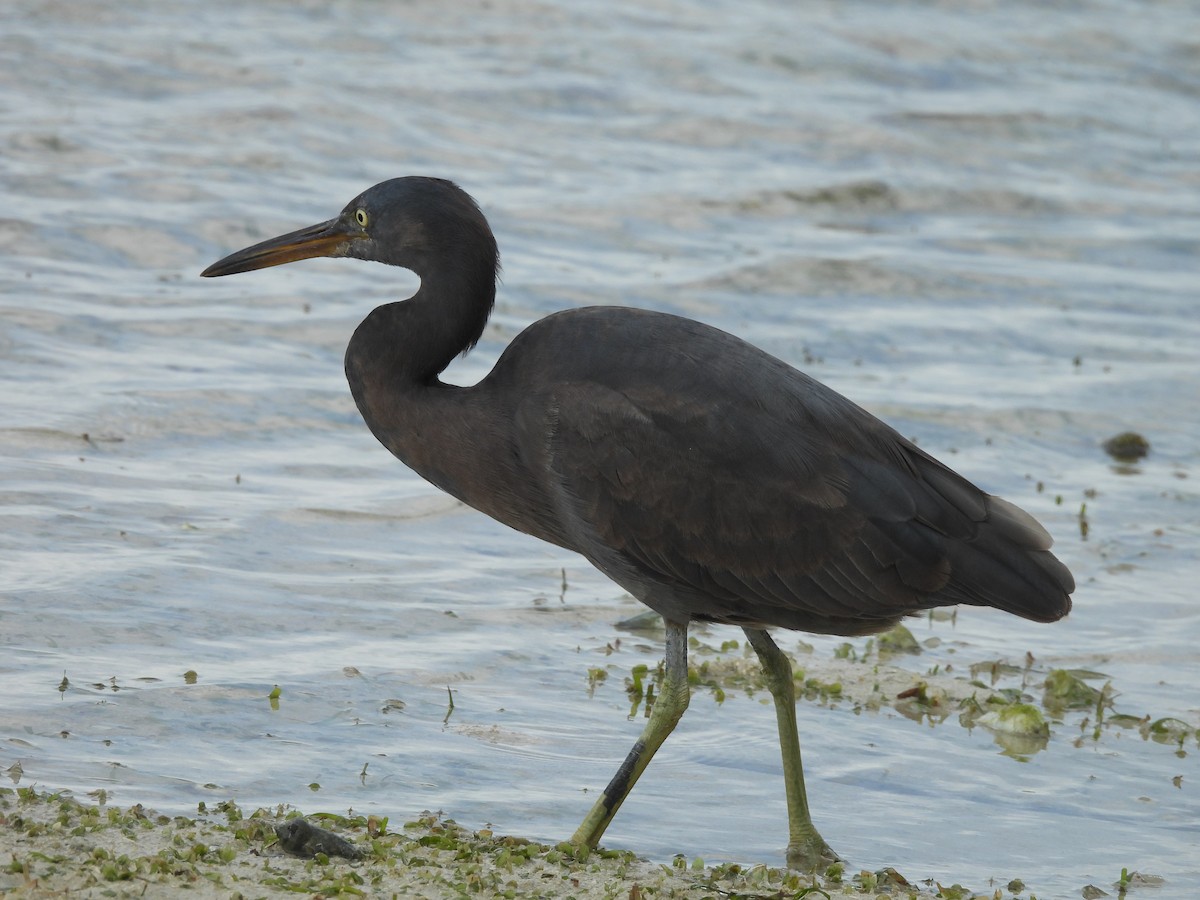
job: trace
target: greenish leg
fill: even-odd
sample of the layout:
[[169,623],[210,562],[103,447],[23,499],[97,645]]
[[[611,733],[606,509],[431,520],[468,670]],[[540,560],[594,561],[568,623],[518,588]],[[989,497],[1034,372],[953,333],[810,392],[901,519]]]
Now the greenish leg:
[[664,620],[666,631],[665,672],[664,681],[643,731],[624,761],[571,839],[572,843],[595,848],[622,803],[658,749],[673,730],[687,708],[690,697],[687,668],[687,625]]
[[787,850],[787,862],[790,867],[810,871],[821,870],[839,859],[813,825],[809,811],[801,761],[792,668],[789,660],[765,630],[743,628],[748,640],[758,656],[775,706],[786,789],[789,823],[789,842]]

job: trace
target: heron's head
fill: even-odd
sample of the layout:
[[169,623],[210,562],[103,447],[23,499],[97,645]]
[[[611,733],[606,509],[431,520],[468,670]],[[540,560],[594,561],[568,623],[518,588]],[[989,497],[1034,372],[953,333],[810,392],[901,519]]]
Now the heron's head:
[[412,176],[389,180],[373,186],[354,199],[333,219],[255,244],[230,255],[208,267],[200,274],[210,277],[239,273],[315,257],[347,257],[377,261],[410,269],[423,278],[434,271],[457,268],[472,270],[489,265],[493,276],[499,265],[495,239],[485,218],[471,197],[454,183],[441,179]]

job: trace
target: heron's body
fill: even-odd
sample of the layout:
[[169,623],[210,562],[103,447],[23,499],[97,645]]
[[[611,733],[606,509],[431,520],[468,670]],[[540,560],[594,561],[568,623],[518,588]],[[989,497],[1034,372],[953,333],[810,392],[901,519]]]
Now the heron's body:
[[667,683],[642,738],[574,838],[594,846],[629,789],[687,706],[686,629],[692,619],[742,626],[764,665],[779,717],[791,826],[790,861],[811,867],[833,856],[809,821],[799,757],[789,665],[763,629],[771,626],[847,635],[875,632],[920,609],[958,603],[995,607],[1036,621],[1054,621],[1070,610],[1071,575],[1049,551],[1050,537],[1029,515],[963,479],[852,402],[778,359],[723,331],[682,317],[613,306],[568,310],[537,321],[514,339],[486,378],[470,388],[443,384],[437,377],[455,355],[477,342],[493,306],[498,255],[491,230],[472,200],[450,182],[410,177],[382,183],[359,196],[335,220],[239,251],[206,270],[207,275],[228,274],[318,255],[372,259],[413,269],[423,281],[413,298],[375,308],[354,333],[346,354],[346,375],[363,418],[384,446],[427,480],[480,511],[520,531],[578,552],[665,619],[667,627]]
[[384,333],[373,318],[402,315],[396,304],[377,310],[357,332],[347,351],[347,373],[356,402],[375,436],[402,461],[447,493],[518,530],[577,552],[666,618],[856,635],[881,630],[916,610],[959,603],[996,606],[1036,620],[1058,618],[1062,605],[1046,604],[1045,594],[1061,588],[1045,532],[1018,509],[979,490],[846,398],[743,340],[692,320],[644,310],[598,307],[560,312],[532,324],[512,342],[486,378],[472,388],[428,383],[396,403],[395,379],[377,371],[369,334]]

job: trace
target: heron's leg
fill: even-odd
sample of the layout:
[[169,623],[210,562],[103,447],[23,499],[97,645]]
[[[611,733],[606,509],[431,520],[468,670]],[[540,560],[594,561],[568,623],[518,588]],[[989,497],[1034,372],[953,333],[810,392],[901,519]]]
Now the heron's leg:
[[622,803],[658,749],[672,731],[688,706],[690,696],[687,668],[687,624],[664,620],[666,630],[665,675],[662,686],[643,731],[614,776],[571,839],[573,843],[595,848]]
[[821,869],[838,859],[813,825],[809,812],[803,774],[799,742],[792,668],[789,660],[765,630],[743,628],[748,640],[758,656],[775,706],[786,789],[789,823],[789,842],[787,850],[787,862],[790,867],[812,871]]

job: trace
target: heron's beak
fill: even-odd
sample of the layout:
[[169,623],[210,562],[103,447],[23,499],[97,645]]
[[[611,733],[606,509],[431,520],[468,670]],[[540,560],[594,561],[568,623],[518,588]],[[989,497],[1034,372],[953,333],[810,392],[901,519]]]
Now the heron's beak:
[[349,243],[366,236],[339,217],[328,221],[267,240],[236,252],[211,265],[200,274],[205,277],[222,276],[275,266],[308,258],[346,256]]

